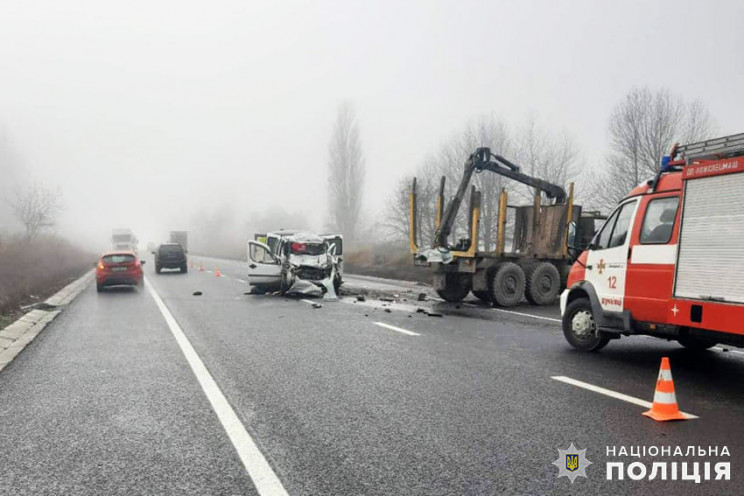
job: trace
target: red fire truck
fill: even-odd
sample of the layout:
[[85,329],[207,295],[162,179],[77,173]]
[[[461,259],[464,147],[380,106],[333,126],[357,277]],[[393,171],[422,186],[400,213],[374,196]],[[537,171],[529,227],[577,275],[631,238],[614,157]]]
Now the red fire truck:
[[671,154],[662,161],[662,168],[655,178],[634,188],[616,208],[572,267],[560,301],[564,336],[573,347],[587,351],[598,350],[621,335],[644,334],[677,341],[687,348],[706,349],[718,343],[744,347],[744,133],[673,148]]

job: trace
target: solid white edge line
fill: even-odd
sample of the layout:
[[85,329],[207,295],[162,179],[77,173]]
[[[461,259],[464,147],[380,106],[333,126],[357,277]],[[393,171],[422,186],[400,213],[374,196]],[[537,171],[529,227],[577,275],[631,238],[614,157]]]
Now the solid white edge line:
[[382,327],[404,334],[414,336],[420,336],[420,334],[404,329],[391,325],[381,322],[374,322],[372,323],[376,325]]
[[[647,408],[652,408],[652,403],[635,397],[620,393],[584,382],[564,376],[551,376],[551,379],[568,384],[572,385],[604,395],[630,403]],[[689,419],[696,419],[700,417],[685,412],[681,412]]]
[[226,398],[176,321],[150,282],[145,278],[147,288],[166,321],[170,330],[184,355],[240,458],[258,493],[263,496],[288,496],[282,484],[232,408]]
[[236,278],[236,280],[242,283],[245,283],[248,282],[244,280],[239,278]]

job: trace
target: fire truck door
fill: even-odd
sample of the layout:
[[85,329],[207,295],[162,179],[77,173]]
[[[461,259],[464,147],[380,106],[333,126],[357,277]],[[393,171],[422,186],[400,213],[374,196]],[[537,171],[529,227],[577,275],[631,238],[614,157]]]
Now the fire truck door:
[[632,230],[631,243],[632,252],[627,272],[625,308],[631,311],[634,320],[650,322],[664,322],[675,315],[669,313],[669,300],[672,294],[677,247],[677,223],[679,196],[668,194],[643,198],[639,207],[638,220],[636,229]]
[[638,203],[637,199],[633,199],[620,205],[610,217],[596,236],[587,255],[585,279],[592,284],[598,296],[600,304],[605,311],[618,312],[624,310],[624,297],[630,238],[630,232],[636,213]]

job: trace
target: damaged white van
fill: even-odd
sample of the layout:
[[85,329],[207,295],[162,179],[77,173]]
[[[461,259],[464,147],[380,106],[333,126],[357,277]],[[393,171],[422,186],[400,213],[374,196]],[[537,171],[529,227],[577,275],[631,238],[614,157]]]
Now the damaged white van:
[[322,236],[312,233],[300,231],[282,230],[265,234],[256,234],[254,240],[248,241],[247,249],[248,271],[247,278],[253,293],[263,293],[269,291],[278,291],[283,294],[323,295],[330,287],[337,293],[342,283],[343,273],[343,238],[339,235],[327,235]]

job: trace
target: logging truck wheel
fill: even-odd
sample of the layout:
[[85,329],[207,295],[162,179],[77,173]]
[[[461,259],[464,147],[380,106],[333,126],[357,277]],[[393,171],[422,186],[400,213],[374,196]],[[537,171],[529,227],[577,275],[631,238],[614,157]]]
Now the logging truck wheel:
[[461,302],[467,295],[471,288],[471,279],[469,274],[447,274],[445,280],[445,288],[441,290],[436,290],[439,296],[446,301],[456,303]]
[[495,304],[505,307],[512,307],[517,305],[521,302],[525,289],[525,274],[520,266],[512,262],[505,262],[498,265],[489,281],[489,287],[492,298]]
[[548,305],[554,302],[559,294],[561,286],[561,278],[558,269],[552,264],[548,262],[541,262],[525,268],[526,284],[526,288],[525,295],[529,302],[536,305]]

